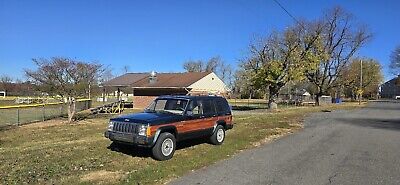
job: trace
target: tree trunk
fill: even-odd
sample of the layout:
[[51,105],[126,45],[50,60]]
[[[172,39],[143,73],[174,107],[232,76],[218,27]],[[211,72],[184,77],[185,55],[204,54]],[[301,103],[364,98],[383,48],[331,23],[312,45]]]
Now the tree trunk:
[[318,106],[322,105],[320,103],[320,99],[323,94],[323,92],[322,91],[318,91],[320,92],[316,93],[315,101],[315,105]]
[[355,101],[356,99],[354,90],[352,90],[351,99],[351,101]]
[[318,87],[320,86],[316,87],[318,88],[318,92],[316,94],[315,100],[315,104],[316,106],[320,106],[320,98],[323,94],[322,87]]
[[276,98],[277,98],[278,90],[279,89],[270,86],[269,89],[268,105],[268,109],[277,109]]
[[316,106],[320,106],[320,101],[319,101],[321,96],[318,92],[315,97],[315,104]]
[[76,107],[75,98],[71,97],[69,97],[68,100],[67,105],[68,103],[68,122],[70,123],[72,122],[76,111]]

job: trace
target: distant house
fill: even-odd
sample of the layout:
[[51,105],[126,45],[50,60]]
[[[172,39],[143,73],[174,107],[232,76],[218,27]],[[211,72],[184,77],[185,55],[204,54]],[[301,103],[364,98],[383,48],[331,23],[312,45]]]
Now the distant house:
[[155,97],[163,95],[175,95],[198,94],[212,94],[223,95],[227,94],[229,90],[221,79],[213,72],[197,72],[175,73],[157,73],[153,72],[151,73],[128,73],[110,80],[103,84],[104,87],[110,87],[119,89],[124,89],[124,92],[133,96],[133,106],[139,108],[145,108]]
[[381,97],[384,98],[395,98],[396,96],[400,96],[400,74],[399,76],[388,81],[381,85]]
[[0,91],[0,97],[5,98],[6,94],[6,91]]

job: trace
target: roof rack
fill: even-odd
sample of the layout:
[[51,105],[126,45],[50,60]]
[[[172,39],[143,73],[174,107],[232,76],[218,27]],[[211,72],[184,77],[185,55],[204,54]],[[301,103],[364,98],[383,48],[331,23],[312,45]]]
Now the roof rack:
[[186,94],[189,96],[221,96],[219,95],[214,93],[206,92],[193,92]]

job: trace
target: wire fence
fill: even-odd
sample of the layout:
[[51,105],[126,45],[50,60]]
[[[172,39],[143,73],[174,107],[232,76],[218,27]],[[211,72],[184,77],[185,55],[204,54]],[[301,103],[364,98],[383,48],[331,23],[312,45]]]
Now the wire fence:
[[[267,109],[268,107],[268,100],[262,99],[228,99],[228,101],[233,110],[239,110],[237,111],[244,110],[263,109]],[[298,106],[307,105],[309,104],[303,104],[306,102],[301,102],[294,100],[291,101],[279,99],[276,103],[278,104],[278,108],[286,108]]]
[[233,110],[238,110],[255,109],[263,109],[268,107],[267,100],[259,99],[228,99],[229,104],[231,105]]
[[[52,119],[57,117],[66,116],[68,111],[66,103],[49,103],[47,104],[21,105],[15,106],[8,106],[0,107],[0,128],[15,125],[19,125],[47,120]],[[91,108],[91,100],[85,99],[76,101],[76,112],[82,111]]]

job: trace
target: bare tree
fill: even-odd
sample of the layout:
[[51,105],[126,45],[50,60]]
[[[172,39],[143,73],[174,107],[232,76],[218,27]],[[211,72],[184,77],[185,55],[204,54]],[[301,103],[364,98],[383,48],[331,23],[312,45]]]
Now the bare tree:
[[103,71],[98,78],[100,79],[98,80],[100,84],[108,81],[114,78],[113,71],[112,73],[112,68],[109,67],[105,67],[103,70]]
[[315,67],[309,68],[306,72],[306,78],[317,87],[316,104],[319,105],[319,98],[332,89],[340,86],[341,85],[338,81],[342,71],[356,51],[360,49],[372,36],[364,27],[356,26],[351,15],[339,7],[336,7],[326,13],[322,20],[320,20],[308,25],[307,30],[310,34],[317,35],[322,41],[314,43],[314,47],[308,55],[315,56],[309,58],[318,58],[319,61]]
[[400,45],[395,48],[395,49],[392,53],[390,57],[391,62],[389,67],[390,67],[391,70],[394,75],[400,76]]
[[209,59],[205,65],[204,71],[209,72],[217,72],[218,68],[222,62],[221,58],[218,56],[214,57],[213,57]]
[[230,89],[233,87],[233,82],[234,78],[233,69],[231,65],[224,62],[220,62],[219,67],[218,73],[222,81],[224,81]]
[[67,100],[68,110],[68,121],[72,123],[76,110],[76,106],[75,102],[78,97],[86,96],[88,85],[96,82],[96,78],[102,71],[102,65],[95,63],[87,63],[82,61],[78,61],[67,58],[57,57],[49,59],[32,59],[38,68],[37,70],[25,70],[26,76],[35,84],[39,91],[43,92],[55,97],[59,96],[60,97]]
[[10,76],[4,75],[3,74],[0,78],[0,90],[3,90],[7,92],[11,92],[13,89],[13,83],[12,85],[13,80]]
[[212,57],[208,60],[206,62],[201,60],[189,60],[185,62],[184,61],[183,68],[188,72],[212,72],[216,73],[216,75],[220,77],[222,81],[223,81],[231,88],[233,85],[233,77],[234,79],[232,66],[230,64],[226,64],[219,56],[216,56]]
[[203,65],[204,67],[203,61],[199,60],[197,61],[193,60],[189,60],[187,61],[183,64],[183,68],[188,72],[203,72],[204,68]]
[[207,62],[205,62],[201,60],[191,60],[184,62],[183,67],[187,72],[217,72],[218,68],[222,62],[221,58],[218,56],[210,58]]
[[256,91],[256,90],[252,85],[251,78],[251,74],[243,68],[239,68],[235,73],[233,76],[234,79],[232,87],[233,94],[241,98],[253,98]]
[[124,65],[122,69],[123,69],[124,74],[128,73],[130,70],[130,66],[126,65]]

